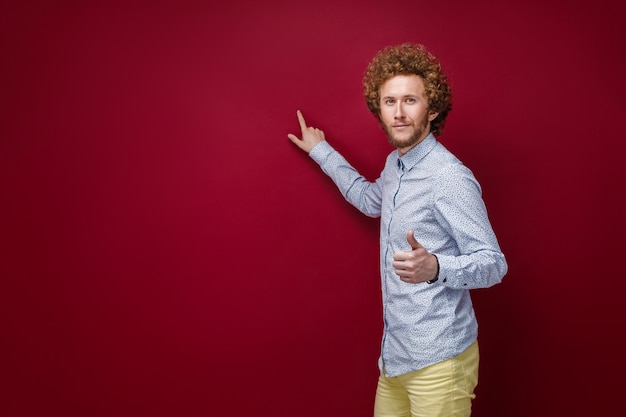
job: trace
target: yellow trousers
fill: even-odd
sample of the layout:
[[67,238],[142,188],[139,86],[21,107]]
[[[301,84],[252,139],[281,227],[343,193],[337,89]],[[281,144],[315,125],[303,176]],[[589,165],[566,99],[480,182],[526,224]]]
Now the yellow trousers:
[[395,377],[387,377],[382,374],[379,378],[376,395],[374,417],[469,417],[471,413],[471,402],[475,397],[474,390],[478,382],[479,349],[476,341],[470,347],[455,357],[413,372]]

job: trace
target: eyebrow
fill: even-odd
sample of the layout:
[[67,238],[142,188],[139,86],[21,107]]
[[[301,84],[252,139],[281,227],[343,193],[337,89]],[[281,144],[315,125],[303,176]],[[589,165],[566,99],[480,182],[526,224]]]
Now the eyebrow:
[[[409,94],[401,96],[401,98],[420,98],[420,96],[416,94]],[[396,98],[398,97],[391,95],[385,95],[387,96],[382,96],[381,99]]]

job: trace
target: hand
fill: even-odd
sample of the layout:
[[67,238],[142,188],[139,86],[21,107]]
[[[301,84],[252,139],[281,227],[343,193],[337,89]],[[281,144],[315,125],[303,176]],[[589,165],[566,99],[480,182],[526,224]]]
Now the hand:
[[411,247],[411,251],[400,251],[393,255],[393,266],[396,273],[403,282],[416,284],[428,281],[434,279],[437,274],[438,261],[435,256],[431,254],[415,239],[413,231],[409,231],[406,236],[407,240]]
[[292,134],[288,134],[288,138],[301,149],[308,153],[319,143],[325,140],[325,136],[324,132],[316,128],[310,127],[307,126],[301,112],[298,109],[297,113],[302,135],[302,139]]

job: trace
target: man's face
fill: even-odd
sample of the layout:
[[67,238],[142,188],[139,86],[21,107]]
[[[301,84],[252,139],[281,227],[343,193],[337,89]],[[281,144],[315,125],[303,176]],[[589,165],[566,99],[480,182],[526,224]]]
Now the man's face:
[[430,122],[436,118],[439,113],[429,112],[423,80],[420,76],[412,74],[410,75],[397,75],[386,81],[380,88],[380,118],[381,124],[386,133],[391,144],[396,147],[401,156],[422,141],[430,133]]

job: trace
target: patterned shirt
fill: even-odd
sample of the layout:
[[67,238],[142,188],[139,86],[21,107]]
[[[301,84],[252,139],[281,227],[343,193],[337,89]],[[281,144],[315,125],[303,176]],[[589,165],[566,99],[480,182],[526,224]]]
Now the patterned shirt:
[[[379,362],[380,371],[391,377],[414,371],[458,355],[471,345],[477,338],[477,324],[469,289],[489,287],[500,282],[507,271],[508,266],[492,229],[481,194],[481,188],[471,171],[430,134],[422,142],[400,157],[396,150],[389,154],[380,177],[374,182],[367,181],[335,150],[325,141],[315,146],[309,155],[335,183],[346,200],[368,216],[380,218],[380,269],[384,325]],[[412,250],[405,236],[409,230],[414,230],[415,239],[429,252],[436,255],[440,264],[439,280],[432,284],[412,284],[401,281],[392,267],[392,257],[396,252]]]

